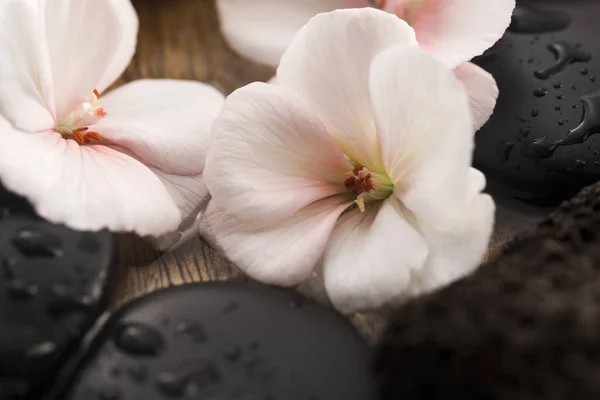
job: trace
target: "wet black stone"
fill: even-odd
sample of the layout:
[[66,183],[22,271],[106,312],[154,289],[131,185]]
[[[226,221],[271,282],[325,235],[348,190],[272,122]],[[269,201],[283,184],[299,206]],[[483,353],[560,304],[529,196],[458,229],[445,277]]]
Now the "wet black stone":
[[[99,246],[94,255],[81,251],[78,246],[83,233],[73,231],[63,226],[51,224],[39,218],[25,200],[9,192],[0,186],[0,314],[0,400],[27,399],[40,399],[57,380],[56,375],[62,366],[72,358],[78,345],[104,309],[108,293],[105,289],[107,282],[112,276],[111,270],[114,247],[111,235],[105,232],[91,234]],[[75,316],[68,314],[54,315],[48,312],[56,298],[53,288],[68,281],[72,283],[67,288],[88,305]],[[84,265],[90,286],[80,286],[75,265]]]
[[[267,399],[306,400],[310,398],[356,400],[375,400],[374,384],[369,373],[371,350],[362,337],[346,319],[331,310],[291,292],[253,283],[224,282],[186,285],[160,291],[137,300],[115,313],[97,334],[79,365],[73,366],[77,372],[67,383],[67,387],[59,397],[63,400],[90,400],[90,388],[118,387],[123,399]],[[154,343],[161,337],[164,345],[161,351],[149,357],[138,345],[141,337],[143,343]],[[116,376],[98,371],[121,369],[125,374]],[[200,328],[204,336],[201,340],[193,340]],[[127,337],[123,345],[123,334],[128,331]],[[143,345],[144,350],[155,347]],[[167,318],[171,323],[161,324]]]
[[[488,123],[477,133],[474,165],[485,173],[490,181],[496,182],[494,195],[512,197],[535,204],[552,206],[569,198],[585,186],[600,179],[600,169],[593,166],[600,158],[596,153],[600,148],[600,112],[596,98],[600,93],[600,82],[591,81],[590,76],[600,75],[600,48],[596,40],[600,35],[600,2],[585,0],[556,0],[552,1],[519,1],[513,20],[513,25],[505,35],[491,50],[495,58],[481,57],[475,61],[494,76],[500,89],[500,94],[495,112]],[[497,157],[498,148],[507,142],[516,143],[508,161]],[[532,110],[538,110],[537,116],[525,122],[514,117],[520,115],[533,115]],[[592,168],[573,168],[574,160],[582,160]],[[527,139],[519,141],[519,130],[525,127],[529,132]],[[517,62],[525,58],[532,58],[532,64]],[[547,95],[550,88],[554,93]],[[513,167],[520,164],[519,170]]]

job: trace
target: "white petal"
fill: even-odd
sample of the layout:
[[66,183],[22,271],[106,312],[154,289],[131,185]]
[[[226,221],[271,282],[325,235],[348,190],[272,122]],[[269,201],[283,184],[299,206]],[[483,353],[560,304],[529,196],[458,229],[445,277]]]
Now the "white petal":
[[46,22],[47,42],[54,79],[54,92],[57,118],[60,121],[70,113],[80,104],[91,96],[94,89],[102,89],[111,83],[113,78],[128,65],[134,51],[137,31],[137,18],[129,0],[46,0]]
[[[388,173],[394,183],[397,192],[406,190],[412,182],[422,178],[428,180],[422,186],[425,190],[446,197],[445,190],[465,192],[466,172],[470,166],[473,143],[472,124],[467,96],[462,85],[450,70],[441,63],[420,49],[397,46],[378,56],[373,65],[371,76],[371,92],[379,130],[382,156]],[[429,176],[412,177],[414,171],[424,169],[433,173]],[[457,182],[447,178],[457,176],[461,181]],[[464,201],[457,203],[463,205]]]
[[199,236],[198,227],[199,218],[206,207],[210,196],[204,183],[202,175],[190,176],[182,176],[167,174],[154,168],[153,171],[161,180],[179,209],[181,214],[181,222],[179,226],[175,231],[161,237],[152,239],[154,246],[162,250],[172,250],[180,246],[195,236]]
[[485,185],[485,179],[479,171],[471,169],[468,175],[469,184],[467,201],[461,209],[444,208],[443,199],[438,205],[445,214],[443,219],[421,215],[417,224],[429,246],[430,254],[424,268],[415,274],[409,290],[412,296],[419,295],[444,286],[470,273],[478,267],[486,251],[493,228],[495,207],[493,200],[489,195],[479,193]]
[[319,13],[347,7],[361,7],[367,4],[368,0],[226,0],[218,0],[216,2],[221,24],[221,29],[230,46],[241,55],[255,62],[273,66],[277,66],[282,55],[291,42],[297,32],[310,18]]
[[330,198],[312,204],[276,226],[268,229],[256,229],[251,225],[245,224],[222,212],[215,201],[211,201],[203,218],[212,238],[230,260],[252,278],[265,283],[286,286],[292,286],[300,283],[309,278],[322,255],[334,225],[340,214],[351,204],[338,198]]
[[[512,13],[515,7],[515,0],[429,0],[415,16],[411,23],[416,32],[419,45],[431,52],[450,67],[453,68],[481,54],[500,39],[510,24]],[[395,0],[400,4],[409,0]]]
[[236,91],[228,97],[220,114],[213,125],[213,141],[207,160],[205,179],[210,192],[220,208],[240,221],[251,222],[257,225],[268,225],[289,217],[297,211],[316,201],[341,192],[345,192],[344,183],[347,172],[353,168],[337,147],[323,125],[301,101],[278,86],[264,83],[254,83]]
[[468,94],[473,121],[474,132],[477,132],[489,119],[493,113],[495,107],[499,92],[496,82],[492,75],[473,63],[468,62],[461,65],[454,70],[455,75],[463,84]]
[[27,131],[39,131],[52,129],[55,124],[53,112],[54,108],[52,89],[52,79],[49,59],[45,49],[45,38],[43,9],[37,2],[21,0],[3,0],[0,5],[0,114],[10,121],[16,128]]
[[135,159],[104,146],[78,146],[74,140],[65,140],[56,132],[28,133],[11,130],[5,121],[0,121],[0,178],[7,188],[29,199],[41,216],[55,223],[64,223],[72,228],[80,230],[97,230],[105,228],[115,231],[134,231],[141,235],[159,235],[175,230],[180,222],[181,216],[171,197],[157,176]]
[[298,34],[282,59],[277,74],[278,85],[299,93],[319,115],[330,131],[338,140],[346,154],[355,161],[377,172],[384,172],[378,147],[374,120],[370,97],[369,78],[372,62],[378,54],[395,45],[407,45],[416,46],[414,31],[403,21],[388,13],[374,9],[341,10],[319,15],[311,20]]
[[373,310],[386,305],[397,303],[407,296],[407,289],[413,274],[417,273],[424,265],[428,255],[427,244],[416,230],[408,223],[398,200],[392,196],[380,205],[374,205],[363,213],[357,211],[349,212],[341,218],[335,228],[323,257],[323,277],[328,295],[335,307],[345,313]]
[[125,148],[143,161],[147,165],[157,168],[164,172],[182,175],[197,175],[203,171],[205,159],[210,141],[210,131],[212,124],[224,101],[224,96],[211,86],[199,82],[170,80],[138,80],[120,87],[102,97],[102,105],[108,114],[97,124],[90,127],[90,131],[96,131],[112,144]]

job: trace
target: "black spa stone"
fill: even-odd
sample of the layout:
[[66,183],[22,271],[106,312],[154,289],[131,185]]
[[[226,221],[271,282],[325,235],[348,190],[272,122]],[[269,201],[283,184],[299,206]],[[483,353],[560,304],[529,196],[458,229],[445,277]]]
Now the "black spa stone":
[[501,91],[495,112],[487,124],[477,133],[474,164],[486,174],[493,194],[521,199],[537,205],[554,205],[569,198],[585,186],[600,179],[600,135],[600,96],[600,0],[520,0],[515,10],[511,27],[495,46],[475,61],[494,76]]
[[110,269],[114,248],[112,238],[108,233],[84,233],[72,231],[62,226],[51,224],[37,217],[27,202],[0,187],[0,400],[25,399],[38,399],[54,382],[57,371],[76,351],[84,336],[104,310],[107,294],[106,286],[110,276]]
[[348,321],[336,313],[294,293],[253,283],[227,282],[188,285],[167,289],[145,297],[127,306],[112,316],[91,343],[80,363],[73,366],[74,374],[67,382],[67,389],[57,394],[56,399],[72,400],[119,399],[286,400],[374,400],[373,384],[369,372],[371,349]]

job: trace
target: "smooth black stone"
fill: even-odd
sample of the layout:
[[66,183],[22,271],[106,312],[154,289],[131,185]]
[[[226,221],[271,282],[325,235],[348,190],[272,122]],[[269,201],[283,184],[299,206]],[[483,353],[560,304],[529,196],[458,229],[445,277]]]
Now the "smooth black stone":
[[[496,181],[507,189],[493,195],[517,198],[533,204],[551,206],[571,197],[583,187],[600,179],[600,100],[600,82],[593,77],[600,74],[600,46],[596,43],[600,33],[600,0],[532,0],[519,2],[513,17],[513,24],[502,39],[484,55],[474,60],[496,78],[500,91],[497,107],[489,122],[477,133],[474,165],[485,173],[490,181]],[[527,33],[527,24],[535,25],[528,31],[536,33]]]
[[[295,293],[254,283],[224,282],[186,285],[157,292],[129,304],[112,316],[98,333],[88,348],[84,349],[81,361],[64,375],[75,374],[66,380],[66,388],[53,398],[68,400],[86,400],[100,398],[107,393],[125,399],[159,400],[164,399],[245,399],[326,400],[333,399],[356,400],[374,400],[374,385],[370,373],[371,349],[354,327],[342,316]],[[128,334],[123,345],[123,327],[139,327]],[[139,351],[141,347],[145,350],[160,348],[160,352]]]
[[[63,226],[51,224],[39,218],[25,200],[12,194],[0,186],[0,400],[27,399],[39,399],[55,381],[56,373],[76,352],[76,348],[104,310],[108,294],[107,285],[110,278],[114,246],[112,236],[107,233],[82,233],[73,231]],[[52,305],[57,306],[57,299],[63,302],[57,307],[65,312],[51,313]],[[77,300],[79,307],[65,308],[65,304],[72,306]],[[86,244],[82,250],[80,243],[84,237]],[[56,293],[56,288],[63,288],[61,293]],[[95,251],[84,251],[93,247]]]

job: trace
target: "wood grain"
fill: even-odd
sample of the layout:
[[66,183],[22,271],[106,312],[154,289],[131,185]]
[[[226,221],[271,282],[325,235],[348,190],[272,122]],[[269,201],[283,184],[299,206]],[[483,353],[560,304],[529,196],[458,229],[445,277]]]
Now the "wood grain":
[[[138,0],[134,2],[140,18],[140,29],[137,52],[130,66],[117,85],[136,79],[147,78],[165,78],[197,80],[212,84],[226,94],[250,82],[268,80],[275,72],[270,68],[254,64],[241,58],[231,51],[219,32],[217,16],[213,0]],[[199,237],[171,253],[163,254],[154,251],[150,245],[133,235],[121,235],[119,239],[119,267],[117,283],[111,305],[116,307],[137,297],[161,288],[192,282],[245,278],[217,252],[213,250]],[[514,223],[515,218],[511,217],[508,226],[506,216],[510,211],[500,213],[501,225],[496,231],[496,239],[490,247],[490,255],[498,254],[502,246],[519,228]],[[374,316],[357,315],[352,317],[354,323],[372,336],[376,336],[382,326],[382,319]]]

